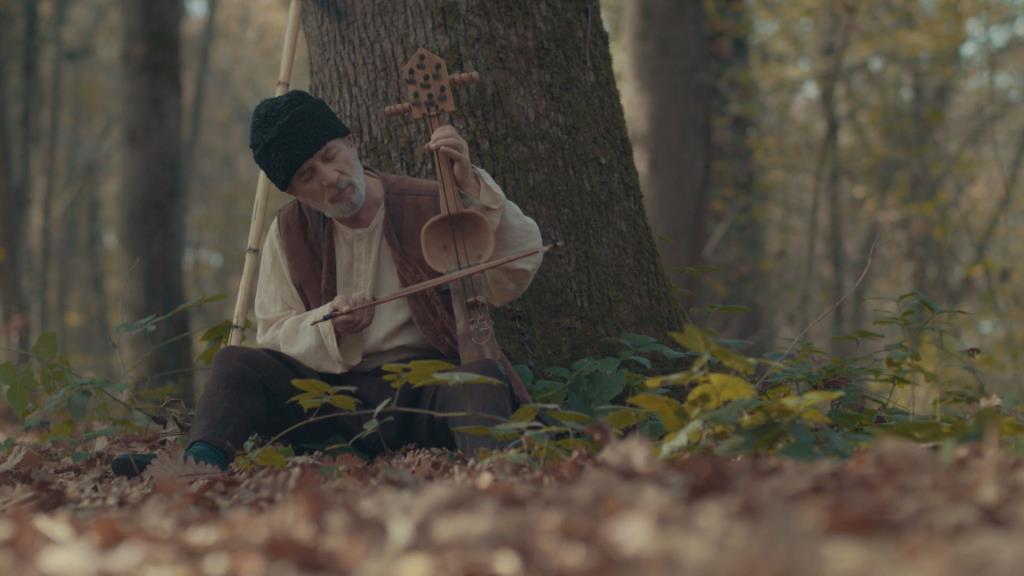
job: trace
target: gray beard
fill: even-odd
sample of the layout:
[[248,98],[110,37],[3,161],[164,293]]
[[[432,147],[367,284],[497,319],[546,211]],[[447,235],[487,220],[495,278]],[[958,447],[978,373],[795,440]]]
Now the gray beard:
[[357,193],[351,200],[339,205],[331,206],[336,210],[335,214],[328,215],[335,218],[349,218],[358,212],[362,207],[365,201],[365,187],[356,187]]

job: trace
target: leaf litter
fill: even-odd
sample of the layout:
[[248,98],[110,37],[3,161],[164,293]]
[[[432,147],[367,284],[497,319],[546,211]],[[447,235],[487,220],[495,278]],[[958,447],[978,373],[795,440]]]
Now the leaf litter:
[[[166,451],[145,475],[129,481],[108,472],[113,453],[132,447],[117,438],[78,462],[57,446],[17,444],[0,467],[0,574],[39,575],[166,574],[354,574],[371,576],[470,575],[579,575],[708,574],[712,575],[1019,574],[1024,558],[1024,462],[1020,457],[974,445],[947,449],[899,441],[884,441],[845,460],[803,462],[770,456],[730,459],[706,454],[659,461],[648,442],[634,437],[610,442],[594,457],[583,453],[539,466],[504,452],[480,461],[439,449],[407,449],[367,462],[351,455],[291,457],[283,469],[220,470],[181,462],[180,453]],[[134,446],[155,445],[156,439],[137,438]]]

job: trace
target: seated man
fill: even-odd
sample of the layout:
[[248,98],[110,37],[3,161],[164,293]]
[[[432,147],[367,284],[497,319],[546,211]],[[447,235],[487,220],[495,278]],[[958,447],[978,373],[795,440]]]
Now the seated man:
[[[294,379],[319,379],[332,386],[352,386],[362,409],[374,409],[390,397],[392,406],[417,410],[388,412],[378,430],[359,439],[354,446],[370,456],[411,443],[472,451],[491,444],[490,439],[451,431],[458,426],[495,424],[529,396],[506,359],[476,361],[458,369],[494,378],[501,383],[403,387],[398,394],[382,376],[382,364],[432,358],[458,363],[457,341],[447,290],[435,289],[312,325],[314,320],[438,275],[425,264],[419,238],[422,223],[440,211],[437,182],[381,173],[362,166],[352,133],[320,98],[295,90],[261,102],[253,113],[250,144],[256,162],[276,186],[296,199],[281,209],[269,229],[263,249],[255,303],[258,348],[228,347],[217,353],[209,381],[198,405],[185,457],[226,468],[250,435],[274,436],[313,416],[290,398],[301,392],[290,383]],[[467,207],[486,216],[495,235],[495,257],[541,246],[538,226],[507,198],[487,173],[471,164],[467,144],[452,126],[442,126],[433,133],[428,147],[452,162],[454,177]],[[540,254],[485,271],[488,303],[503,305],[524,293],[540,264]],[[333,437],[352,438],[359,434],[370,415],[343,415],[297,426],[282,438],[296,444],[321,444]],[[465,414],[457,417],[436,417],[424,412]],[[114,467],[138,471],[138,461]],[[329,413],[326,406],[318,409],[317,416]]]

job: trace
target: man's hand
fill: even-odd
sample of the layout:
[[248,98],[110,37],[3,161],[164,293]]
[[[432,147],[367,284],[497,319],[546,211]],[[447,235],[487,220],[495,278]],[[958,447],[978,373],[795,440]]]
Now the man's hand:
[[426,145],[430,151],[438,151],[441,156],[453,161],[453,172],[456,183],[463,192],[474,198],[479,198],[480,183],[470,161],[469,149],[466,142],[451,125],[442,125],[432,133],[430,142]]
[[[356,334],[366,329],[371,323],[373,319],[375,307],[367,307],[365,309],[333,318],[331,321],[336,332],[340,334]],[[350,309],[370,301],[366,296],[360,296],[349,298],[342,295],[338,295],[330,302],[333,309],[339,312],[345,312]]]

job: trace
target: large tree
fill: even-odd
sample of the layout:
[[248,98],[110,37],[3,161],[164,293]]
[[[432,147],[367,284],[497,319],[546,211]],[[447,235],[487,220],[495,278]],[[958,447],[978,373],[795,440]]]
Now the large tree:
[[[182,263],[184,246],[186,203],[181,171],[182,121],[179,25],[183,14],[180,1],[123,0],[123,136],[121,240],[129,269],[124,299],[128,316],[139,318],[167,312],[184,302]],[[155,332],[149,334],[148,346],[133,351],[141,354],[142,375],[152,384],[178,383],[180,393],[191,399],[190,380],[179,375],[191,365],[190,337],[184,336],[189,330],[188,316],[184,312],[158,324]]]
[[536,219],[546,237],[565,240],[566,249],[549,257],[525,297],[495,314],[502,342],[514,360],[550,364],[593,353],[602,338],[628,331],[661,335],[678,325],[678,315],[647,223],[597,0],[540,0],[520,2],[409,0],[399,3],[370,0],[325,0],[309,3],[302,19],[310,55],[312,91],[326,99],[355,131],[366,164],[388,171],[425,176],[432,174],[431,158],[419,150],[429,137],[425,125],[384,117],[382,108],[400,99],[399,68],[418,47],[425,47],[445,58],[451,71],[479,70],[483,80],[478,86],[457,91],[459,111],[452,122],[467,136],[475,162],[491,172],[511,199]]

